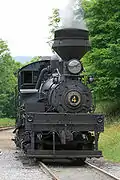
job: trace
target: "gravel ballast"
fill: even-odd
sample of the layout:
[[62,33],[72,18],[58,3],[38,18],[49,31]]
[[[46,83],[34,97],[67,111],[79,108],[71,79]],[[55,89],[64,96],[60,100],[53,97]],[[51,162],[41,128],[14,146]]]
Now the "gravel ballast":
[[119,178],[120,180],[120,163],[113,163],[109,161],[105,161],[104,158],[100,158],[100,159],[93,158],[93,159],[87,161],[94,165],[102,169],[115,176]]
[[44,174],[38,166],[33,166],[25,165],[25,167],[19,159],[17,159],[16,154],[14,150],[6,151],[4,150],[0,156],[0,180],[41,180],[39,179],[44,180],[50,180],[46,174]]
[[58,178],[59,176],[60,180],[113,180],[113,178],[109,177],[102,173],[90,167],[86,166],[82,167],[65,167],[51,168],[52,170],[57,176]]
[[0,180],[52,180],[47,175],[43,173],[41,169],[37,166],[31,166],[28,164],[24,164],[19,156],[19,152],[17,153],[16,154],[16,149],[14,144],[11,139],[13,138],[13,134],[12,131],[14,130],[8,130],[6,131],[0,131],[0,167]]

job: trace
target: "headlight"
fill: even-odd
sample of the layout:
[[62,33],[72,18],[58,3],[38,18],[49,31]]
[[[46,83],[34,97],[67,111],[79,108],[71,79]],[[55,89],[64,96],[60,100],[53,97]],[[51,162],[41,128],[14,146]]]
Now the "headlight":
[[77,74],[81,72],[82,68],[82,65],[79,60],[75,59],[71,60],[70,60],[68,64],[68,68],[69,72],[73,74]]

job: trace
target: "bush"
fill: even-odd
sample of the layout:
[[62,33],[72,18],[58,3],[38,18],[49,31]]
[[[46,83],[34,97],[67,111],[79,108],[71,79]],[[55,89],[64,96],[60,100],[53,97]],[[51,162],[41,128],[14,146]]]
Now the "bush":
[[119,101],[113,102],[115,101],[105,101],[97,103],[96,108],[96,113],[101,113],[105,115],[105,121],[106,123],[119,122],[120,120],[120,103]]
[[1,118],[0,121],[0,127],[4,127],[15,126],[15,119],[5,118]]

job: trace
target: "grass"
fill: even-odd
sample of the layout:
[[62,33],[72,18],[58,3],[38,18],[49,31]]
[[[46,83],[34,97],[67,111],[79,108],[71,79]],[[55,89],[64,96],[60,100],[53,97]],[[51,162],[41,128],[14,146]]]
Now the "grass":
[[120,162],[120,123],[113,123],[115,124],[107,125],[106,124],[105,131],[105,132],[100,135],[99,145],[99,149],[103,151],[103,155],[106,160],[109,160],[113,162]]
[[104,133],[101,133],[99,141],[99,149],[103,151],[103,155],[105,159],[114,162],[120,162],[120,102],[118,101],[113,102],[111,101],[103,101],[105,102],[101,102],[97,103],[96,113],[100,113],[105,115],[105,129]]
[[0,118],[0,127],[5,127],[14,126],[15,124],[15,119],[5,118]]

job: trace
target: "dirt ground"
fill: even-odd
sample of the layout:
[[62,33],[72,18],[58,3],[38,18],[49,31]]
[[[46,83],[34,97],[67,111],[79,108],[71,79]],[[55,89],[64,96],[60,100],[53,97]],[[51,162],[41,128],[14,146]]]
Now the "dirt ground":
[[14,134],[11,132],[13,132],[13,128],[12,130],[0,131],[0,150],[5,149],[9,150],[8,149],[14,150],[15,148],[14,142],[10,139],[14,138]]
[[44,180],[48,180],[52,179],[48,177],[39,167],[40,166],[29,166],[29,164],[24,164],[21,160],[19,156],[19,152],[17,152],[13,141],[11,140],[14,136],[15,135],[11,132],[14,130],[7,130],[5,131],[0,131],[0,180],[22,180],[40,180],[40,179]]
[[[20,177],[18,174],[20,174],[20,170],[21,170],[21,178],[24,175],[27,175],[23,178],[24,179],[26,180],[26,177],[28,174],[32,177],[28,179],[33,179],[34,179],[32,175],[33,174],[34,176],[33,169],[27,169],[30,170],[29,173],[28,173],[26,173],[27,170],[23,166],[20,161],[19,161],[15,159],[16,154],[16,148],[14,142],[10,139],[14,138],[13,129],[12,130],[0,131],[0,156],[1,154],[0,161],[0,172],[4,172],[0,175],[0,180],[6,179],[5,180],[9,179],[12,180],[16,180],[16,178],[17,176]],[[120,178],[120,164],[116,163],[111,163],[106,161],[102,158],[100,159],[94,159],[90,160],[90,162],[99,167]],[[36,169],[34,170],[38,175],[40,172],[40,170]],[[45,178],[39,178],[42,179],[48,180],[48,177],[43,177]],[[40,174],[40,177],[46,176],[44,174]],[[16,170],[15,168],[12,169],[15,165],[16,166]],[[11,164],[13,160],[13,165],[11,165]],[[25,171],[23,174],[23,168]],[[19,169],[18,166],[18,162],[19,164]],[[10,169],[9,167],[10,165],[11,167]],[[11,179],[9,178],[7,177],[11,177]],[[7,166],[8,168],[6,171]],[[11,173],[11,168],[12,170],[12,172]],[[30,172],[33,173],[31,174],[30,174]],[[17,171],[18,169],[19,171]],[[19,179],[18,177],[17,179]],[[16,174],[17,172],[17,175]],[[36,176],[37,178],[37,175]],[[14,176],[16,177],[13,177]]]

